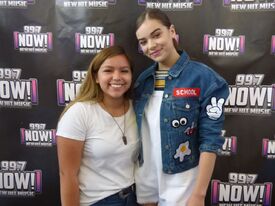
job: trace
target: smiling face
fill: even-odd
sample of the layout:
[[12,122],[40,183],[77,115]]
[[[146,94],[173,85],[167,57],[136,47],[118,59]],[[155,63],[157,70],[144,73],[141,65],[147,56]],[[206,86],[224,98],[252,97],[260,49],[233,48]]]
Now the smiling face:
[[176,33],[173,25],[172,24],[169,28],[161,23],[159,20],[147,18],[145,20],[136,31],[136,35],[142,50],[145,55],[151,59],[161,64],[166,64],[171,61],[174,57],[176,50],[174,46],[173,41],[176,37]]
[[127,59],[124,55],[116,55],[116,56],[108,58],[103,62],[98,71],[96,77],[96,81],[100,86],[101,89],[103,93],[103,98],[106,99],[117,99],[124,98],[125,91],[126,92],[127,92],[131,85],[132,79],[132,74],[130,65]]

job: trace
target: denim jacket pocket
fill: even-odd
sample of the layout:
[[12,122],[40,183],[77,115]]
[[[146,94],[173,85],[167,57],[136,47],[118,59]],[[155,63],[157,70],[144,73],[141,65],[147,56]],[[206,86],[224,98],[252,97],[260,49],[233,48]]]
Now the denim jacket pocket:
[[185,133],[185,135],[190,136],[194,135],[197,126],[199,114],[199,104],[198,99],[185,98],[183,99],[173,99],[172,102],[172,107],[173,113],[172,111],[173,117],[171,114],[171,124],[172,128]]

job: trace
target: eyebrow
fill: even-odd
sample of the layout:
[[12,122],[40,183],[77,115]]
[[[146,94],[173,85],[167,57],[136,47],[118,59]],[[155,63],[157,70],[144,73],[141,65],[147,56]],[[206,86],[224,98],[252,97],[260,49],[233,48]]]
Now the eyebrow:
[[[101,68],[114,69],[115,67],[111,65],[105,65],[107,66],[104,66]],[[119,69],[129,68],[131,67],[126,65],[124,66],[119,67]]]
[[[152,35],[156,32],[162,29],[158,28],[156,29],[149,34]],[[139,41],[144,39],[146,38],[141,38],[139,39],[137,40]]]

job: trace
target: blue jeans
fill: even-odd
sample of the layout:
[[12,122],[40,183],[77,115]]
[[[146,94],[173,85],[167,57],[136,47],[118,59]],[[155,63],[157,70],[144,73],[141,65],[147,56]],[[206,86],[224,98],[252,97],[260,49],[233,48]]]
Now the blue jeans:
[[136,195],[134,191],[130,191],[126,194],[121,195],[121,193],[117,193],[113,195],[107,197],[99,201],[92,205],[90,206],[138,206],[137,202],[136,201]]

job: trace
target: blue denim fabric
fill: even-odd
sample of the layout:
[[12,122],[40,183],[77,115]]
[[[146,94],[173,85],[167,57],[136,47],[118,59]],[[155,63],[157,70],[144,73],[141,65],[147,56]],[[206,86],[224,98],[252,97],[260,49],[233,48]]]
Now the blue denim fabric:
[[113,195],[107,197],[94,204],[90,205],[93,206],[138,206],[137,202],[136,201],[136,196],[134,191],[131,191],[131,192],[126,195],[128,196],[122,197],[117,193]]
[[[222,99],[226,100],[229,94],[229,90],[228,85],[225,80],[210,68],[203,64],[195,61],[190,60],[188,55],[183,51],[179,60],[171,67],[165,80],[166,80],[162,101],[160,112],[161,144],[162,150],[162,164],[164,173],[172,174],[185,171],[198,165],[200,152],[212,152],[216,153],[219,148],[224,144],[224,138],[220,136],[224,120],[223,107],[221,116],[217,118],[210,118],[206,108],[209,105],[213,104],[212,96],[217,100]],[[158,63],[156,63],[140,74],[134,86],[134,109],[135,109],[140,140],[142,141],[141,133],[142,119],[144,115],[144,110],[147,103],[154,90],[155,72]],[[187,89],[190,88],[197,88],[200,95],[180,96],[175,95],[175,91],[179,89]],[[184,156],[184,159],[175,156],[181,144],[188,142],[191,153]],[[141,166],[143,162],[142,144],[138,160]],[[181,120],[186,120],[181,123]]]

